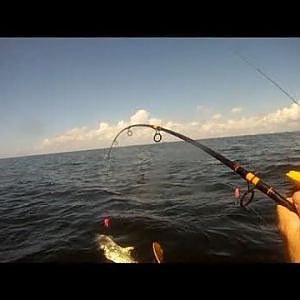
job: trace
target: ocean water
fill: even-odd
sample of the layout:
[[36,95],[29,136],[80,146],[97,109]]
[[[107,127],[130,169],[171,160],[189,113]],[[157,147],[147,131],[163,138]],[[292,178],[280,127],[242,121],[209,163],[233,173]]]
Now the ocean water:
[[[108,263],[101,250],[97,249],[95,238],[97,234],[111,235],[120,246],[134,246],[133,256],[141,263],[153,263],[152,242],[156,241],[160,243],[164,251],[164,258],[166,263],[238,263],[285,262],[284,246],[278,231],[274,202],[259,191],[255,192],[254,200],[245,208],[240,207],[236,201],[233,192],[235,187],[240,187],[242,192],[246,191],[247,185],[245,181],[227,167],[192,145],[181,141],[173,143],[163,143],[139,146],[123,147],[114,147],[109,165],[105,159],[107,149],[3,159],[0,160],[0,262],[19,262]],[[238,162],[244,167],[253,171],[267,183],[271,185],[284,195],[289,195],[294,187],[284,174],[291,169],[300,171],[300,132],[246,136],[201,140],[200,142],[214,149],[230,159]],[[107,229],[103,224],[103,218],[110,216],[110,225]]]

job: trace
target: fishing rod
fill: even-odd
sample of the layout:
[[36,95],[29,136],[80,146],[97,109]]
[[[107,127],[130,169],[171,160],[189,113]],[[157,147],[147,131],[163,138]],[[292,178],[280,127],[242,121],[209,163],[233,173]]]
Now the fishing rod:
[[284,89],[276,82],[273,80],[266,74],[260,69],[254,65],[247,59],[240,54],[241,53],[235,52],[234,52],[239,58],[253,68],[258,72],[265,78],[269,81],[275,86],[280,89],[281,93],[282,92],[287,96],[296,104],[300,107],[300,106],[299,102]]
[[[248,185],[248,189],[241,198],[240,203],[241,206],[245,206],[249,204],[252,200],[254,196],[254,190],[255,188],[261,191],[278,204],[283,206],[296,213],[298,213],[293,203],[289,201],[272,187],[264,182],[257,176],[252,172],[248,171],[239,164],[230,160],[212,149],[184,135],[169,129],[159,126],[148,124],[135,124],[126,127],[119,132],[114,139],[112,143],[108,153],[107,158],[110,159],[110,157],[113,145],[116,144],[117,139],[121,133],[127,130],[127,135],[130,136],[133,134],[131,128],[138,127],[145,127],[152,128],[155,132],[153,138],[156,143],[160,142],[162,139],[161,131],[177,137],[180,139],[192,144],[196,147],[199,148],[218,160],[238,174],[245,180],[246,180]],[[250,193],[250,197],[248,201],[244,202],[245,197]],[[250,189],[250,183],[254,185],[254,187]]]

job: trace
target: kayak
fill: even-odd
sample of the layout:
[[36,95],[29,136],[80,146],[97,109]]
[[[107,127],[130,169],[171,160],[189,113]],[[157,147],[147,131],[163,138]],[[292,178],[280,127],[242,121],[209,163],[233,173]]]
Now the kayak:
[[300,172],[298,171],[291,170],[291,172],[290,170],[287,174],[286,172],[286,176],[290,178],[295,184],[298,188],[298,185],[300,188]]

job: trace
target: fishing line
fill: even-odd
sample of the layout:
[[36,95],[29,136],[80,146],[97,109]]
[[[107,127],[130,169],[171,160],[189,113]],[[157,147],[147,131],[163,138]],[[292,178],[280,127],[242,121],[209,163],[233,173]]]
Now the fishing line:
[[265,225],[266,226],[268,225],[266,221],[253,207],[248,206],[244,208],[248,211],[250,211],[255,215],[261,220],[261,224],[258,223],[258,226],[259,224],[261,230],[262,230],[261,225]]
[[[159,126],[148,124],[135,124],[126,127],[119,132],[114,139],[112,143],[108,153],[107,158],[110,159],[112,149],[115,142],[122,132],[127,131],[127,135],[132,135],[131,129],[135,127],[145,127],[152,128],[155,132],[153,138],[156,143],[160,142],[162,139],[161,131],[177,137],[187,142],[204,151],[231,169],[236,173],[240,175],[243,179],[247,181],[248,186],[248,190],[243,195],[240,202],[241,206],[246,206],[253,200],[254,194],[254,189],[258,189],[278,204],[283,206],[296,213],[297,215],[297,211],[293,203],[289,202],[285,197],[275,190],[275,188],[269,185],[264,182],[257,176],[253,172],[249,171],[244,168],[239,164],[230,160],[224,156],[210,148],[184,135],[169,129]],[[249,200],[245,201],[246,195],[250,196]],[[250,182],[254,186],[250,188]]]
[[247,64],[253,68],[258,72],[265,78],[269,81],[275,86],[283,93],[288,97],[296,104],[300,107],[300,105],[298,101],[292,96],[283,88],[276,82],[272,79],[260,69],[253,64],[247,59],[239,53],[235,51],[234,53],[243,61]]

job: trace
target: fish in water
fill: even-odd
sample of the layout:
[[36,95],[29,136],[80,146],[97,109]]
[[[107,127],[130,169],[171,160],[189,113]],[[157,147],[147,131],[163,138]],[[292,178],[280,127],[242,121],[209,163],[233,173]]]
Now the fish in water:
[[104,250],[104,254],[107,259],[116,263],[137,263],[137,262],[131,255],[131,251],[135,248],[133,247],[122,247],[115,243],[112,238],[105,235],[97,235],[96,240],[97,245],[99,249]]

